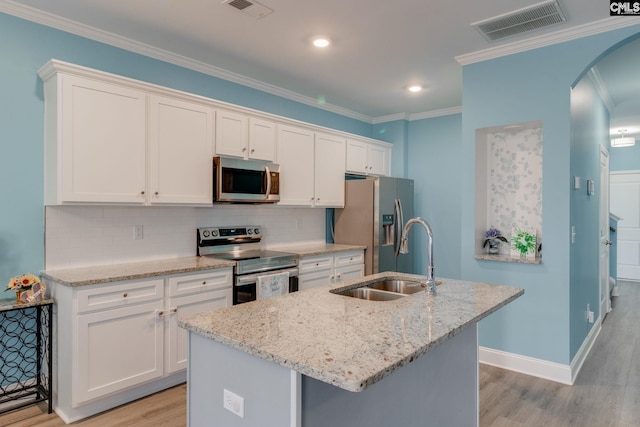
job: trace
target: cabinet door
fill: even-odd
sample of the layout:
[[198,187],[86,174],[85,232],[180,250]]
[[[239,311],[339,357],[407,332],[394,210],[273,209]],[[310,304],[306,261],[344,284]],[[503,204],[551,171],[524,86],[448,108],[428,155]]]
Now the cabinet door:
[[368,145],[365,141],[350,140],[347,140],[346,167],[347,172],[363,174],[367,173],[368,165],[367,153]]
[[273,162],[275,161],[276,133],[276,127],[274,123],[269,121],[255,118],[249,118],[249,158],[259,160],[263,160]]
[[368,148],[368,158],[369,168],[368,172],[372,174],[387,176],[390,175],[390,149],[386,147],[379,146],[374,144],[370,144]]
[[217,155],[244,158],[247,156],[247,143],[248,139],[247,124],[247,118],[245,115],[233,112],[218,110],[216,113],[215,136],[216,134],[215,151]]
[[212,170],[214,110],[207,106],[168,98],[152,97],[149,103],[149,178],[148,199],[150,203],[204,205],[210,205],[212,201]]
[[[163,376],[164,367],[163,352],[163,320],[156,313],[163,308],[163,300],[77,316],[77,336],[75,341],[73,358],[78,361],[73,374],[73,407],[84,402],[122,390]],[[58,357],[69,357],[62,354]]]
[[340,267],[336,267],[334,276],[333,283],[335,283],[351,279],[363,277],[364,275],[364,264],[357,264],[355,265],[351,265]]
[[167,332],[165,336],[166,348],[166,373],[170,374],[186,368],[188,355],[187,351],[188,347],[187,339],[188,335],[186,330],[178,326],[178,319],[184,317],[225,307],[232,306],[232,289],[231,285],[227,288],[211,292],[205,292],[193,295],[170,299],[169,306],[165,316],[167,320],[165,327]]
[[315,148],[315,177],[314,206],[327,207],[344,207],[345,177],[345,162],[346,150],[345,152],[346,139],[327,134],[316,133]]
[[329,284],[333,283],[333,271],[321,271],[319,272],[301,275],[299,277],[299,290],[301,291],[321,286],[329,285]]
[[145,129],[146,123],[145,108],[146,98],[143,92],[110,84],[72,76],[62,76],[61,103],[58,143],[61,148],[61,161],[58,165],[61,181],[59,202],[84,202],[145,203]]
[[314,134],[309,130],[285,126],[278,126],[277,162],[280,166],[280,205],[311,206],[313,202],[314,186]]

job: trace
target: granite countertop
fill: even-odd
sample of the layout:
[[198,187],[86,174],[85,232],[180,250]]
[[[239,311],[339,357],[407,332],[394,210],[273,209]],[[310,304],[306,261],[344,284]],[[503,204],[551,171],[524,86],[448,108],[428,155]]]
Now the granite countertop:
[[310,243],[312,244],[292,245],[273,247],[273,249],[297,254],[301,257],[306,256],[311,256],[328,254],[349,251],[366,249],[366,246],[358,245],[335,244],[331,243]]
[[235,263],[231,261],[217,259],[210,257],[202,257],[195,256],[189,257],[176,258],[98,266],[55,270],[46,270],[40,273],[42,278],[52,280],[58,283],[69,286],[80,286],[127,280],[139,279],[147,277],[193,272],[229,267],[233,267]]
[[525,292],[519,288],[447,279],[443,279],[436,296],[421,292],[391,301],[376,302],[333,294],[329,289],[350,288],[388,278],[420,280],[423,276],[386,272],[277,297],[225,308],[180,319],[178,325],[195,333],[349,391],[361,391],[411,361],[520,296]]

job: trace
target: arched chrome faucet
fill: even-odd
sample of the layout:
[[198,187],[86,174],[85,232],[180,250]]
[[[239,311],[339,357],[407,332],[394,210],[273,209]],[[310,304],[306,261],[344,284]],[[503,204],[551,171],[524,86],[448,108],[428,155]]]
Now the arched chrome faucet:
[[433,234],[430,225],[423,219],[419,217],[408,219],[404,227],[401,239],[400,249],[400,253],[406,254],[409,252],[408,247],[408,233],[413,224],[421,224],[427,233],[428,237],[428,262],[426,278],[427,278],[427,289],[429,293],[436,294],[436,284],[433,272],[434,271],[433,262]]

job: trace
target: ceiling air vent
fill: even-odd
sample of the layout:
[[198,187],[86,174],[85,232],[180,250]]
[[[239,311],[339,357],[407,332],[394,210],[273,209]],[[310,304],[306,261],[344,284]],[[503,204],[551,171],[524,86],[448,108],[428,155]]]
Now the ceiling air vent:
[[524,8],[492,18],[470,24],[474,27],[489,41],[494,41],[543,28],[564,22],[566,19],[557,1],[554,0],[541,3]]
[[226,4],[236,9],[257,19],[261,18],[270,14],[273,13],[273,10],[253,0],[224,0],[221,4]]

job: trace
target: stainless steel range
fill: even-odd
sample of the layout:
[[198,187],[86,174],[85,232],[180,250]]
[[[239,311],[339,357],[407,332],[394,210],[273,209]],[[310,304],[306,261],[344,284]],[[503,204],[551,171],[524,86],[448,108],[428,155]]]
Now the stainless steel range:
[[256,284],[258,277],[283,272],[289,272],[289,292],[298,291],[298,270],[297,265],[298,255],[290,253],[262,249],[261,244],[262,236],[260,226],[238,226],[234,227],[202,227],[197,229],[197,255],[202,256],[208,256],[228,260],[235,261],[234,276],[233,305],[256,300]]

